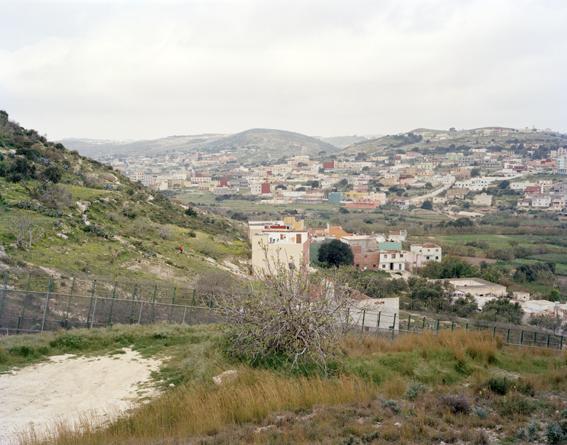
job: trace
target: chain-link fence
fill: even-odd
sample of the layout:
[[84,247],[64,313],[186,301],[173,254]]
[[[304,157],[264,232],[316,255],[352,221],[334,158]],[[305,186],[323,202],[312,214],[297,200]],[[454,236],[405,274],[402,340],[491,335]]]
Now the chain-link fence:
[[89,328],[109,326],[115,324],[146,324],[162,322],[190,324],[198,324],[218,322],[219,318],[215,311],[206,306],[198,306],[164,303],[153,300],[100,295],[95,292],[88,296],[56,292],[38,292],[26,290],[16,290],[1,288],[0,293],[0,332],[4,334],[41,332],[50,330],[76,328]]
[[[50,280],[45,291],[10,288],[7,282],[0,286],[0,334],[40,332],[59,329],[104,327],[116,324],[146,324],[162,322],[188,324],[203,324],[220,322],[221,318],[212,305],[197,297],[189,289],[178,298],[177,288],[171,288],[165,298],[157,286],[133,284],[131,294],[120,291],[117,284],[100,286],[97,281],[90,282],[90,287],[56,286]],[[405,333],[452,331],[459,329],[475,331],[484,330],[502,339],[507,344],[563,349],[565,342],[564,336],[524,326],[495,324],[473,320],[445,320],[406,314],[400,316],[399,312],[374,312],[353,307],[349,311],[348,318],[351,331],[367,335],[386,335],[392,338]]]
[[504,343],[512,345],[542,347],[557,349],[562,349],[567,346],[566,338],[562,335],[517,325],[505,325],[474,320],[444,320],[439,318],[435,319],[408,314],[401,315],[398,313],[376,312],[352,308],[349,313],[349,320],[351,331],[369,335],[386,336],[394,338],[398,335],[412,333],[452,331],[460,330],[471,331],[487,331],[494,337],[499,337]]

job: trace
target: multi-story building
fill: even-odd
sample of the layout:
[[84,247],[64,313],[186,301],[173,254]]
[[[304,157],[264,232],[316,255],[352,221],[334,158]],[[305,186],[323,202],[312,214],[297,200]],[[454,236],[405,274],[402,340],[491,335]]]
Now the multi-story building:
[[308,268],[309,264],[309,251],[310,243],[308,232],[303,230],[302,231],[290,230],[288,225],[283,225],[279,226],[270,226],[260,230],[254,230],[251,235],[252,255],[252,270],[255,275],[276,274],[284,270],[300,270]]
[[442,259],[442,249],[439,245],[432,243],[426,243],[422,244],[411,244],[410,249],[407,262],[411,270],[419,269],[429,262],[440,262]]
[[407,253],[397,248],[384,248],[380,245],[379,256],[379,270],[395,272],[401,272],[405,271],[405,267],[407,258]]
[[374,270],[378,269],[379,265],[379,259],[378,244],[375,236],[367,235],[348,235],[342,237],[341,240],[350,246],[354,257],[354,266],[360,269],[365,270],[369,269]]
[[555,160],[556,162],[556,169],[558,174],[563,175],[567,175],[567,148],[560,148],[557,152]]

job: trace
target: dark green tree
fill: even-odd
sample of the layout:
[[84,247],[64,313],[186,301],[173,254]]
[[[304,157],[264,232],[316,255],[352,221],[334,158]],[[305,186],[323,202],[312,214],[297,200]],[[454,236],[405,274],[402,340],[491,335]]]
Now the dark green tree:
[[489,321],[496,322],[503,322],[517,324],[521,324],[522,319],[524,312],[519,303],[515,302],[513,303],[508,297],[502,297],[490,301],[485,304],[482,309],[479,318]]
[[441,279],[453,278],[470,277],[476,276],[480,273],[477,268],[457,258],[447,256],[440,262],[428,262],[420,271],[421,275],[428,278]]
[[55,183],[61,182],[60,181],[62,177],[62,173],[60,168],[54,165],[51,165],[44,170],[42,174],[43,179],[50,182]]
[[352,265],[354,260],[354,256],[349,245],[336,239],[331,241],[323,243],[319,249],[318,258],[319,263],[326,267],[338,267],[344,265]]
[[428,201],[424,201],[421,206],[422,209],[431,210],[433,209],[433,205],[431,201],[427,200]]

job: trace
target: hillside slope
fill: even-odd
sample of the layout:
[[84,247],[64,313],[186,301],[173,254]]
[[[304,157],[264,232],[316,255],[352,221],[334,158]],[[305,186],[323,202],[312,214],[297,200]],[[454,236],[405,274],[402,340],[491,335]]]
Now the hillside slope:
[[513,144],[517,146],[530,144],[541,145],[559,145],[567,143],[567,135],[551,131],[535,131],[526,129],[522,130],[500,127],[486,127],[467,130],[440,130],[419,128],[406,133],[385,136],[352,144],[344,149],[344,153],[351,153],[382,154],[396,151],[408,151],[417,149],[426,150],[433,150],[439,148],[446,148],[452,146],[473,148],[497,146],[509,146]]
[[[117,278],[160,280],[169,282],[191,283],[202,272],[217,268],[224,262],[238,263],[246,258],[248,251],[247,244],[239,229],[230,220],[191,209],[187,210],[163,196],[131,181],[110,167],[66,149],[62,144],[50,142],[33,130],[27,130],[8,120],[8,114],[0,111],[0,242],[3,251],[0,256],[0,269],[16,273],[41,270],[51,274],[62,274],[94,278]],[[177,249],[183,245],[183,254]]]

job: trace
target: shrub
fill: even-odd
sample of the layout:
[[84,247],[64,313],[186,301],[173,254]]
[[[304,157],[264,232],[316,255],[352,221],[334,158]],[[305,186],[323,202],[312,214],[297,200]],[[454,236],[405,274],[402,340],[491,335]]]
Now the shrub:
[[418,397],[421,394],[425,392],[426,388],[423,384],[419,383],[415,382],[417,383],[412,383],[409,387],[406,392],[406,398],[411,401],[415,401]]
[[34,191],[33,196],[35,198],[48,208],[60,210],[70,207],[73,202],[71,193],[66,189],[60,185],[56,184],[48,183],[44,184]]
[[197,216],[197,212],[191,207],[189,207],[184,211],[185,215],[192,217],[193,217]]
[[488,380],[487,385],[488,389],[492,392],[499,395],[506,395],[509,391],[512,385],[512,381],[504,377],[493,377]]
[[[314,277],[310,276],[303,270],[290,270],[280,266],[262,276],[262,283],[255,286],[244,287],[235,292],[231,291],[217,296],[219,311],[226,321],[226,352],[230,356],[256,366],[279,367],[288,367],[292,370],[305,373],[317,369],[327,374],[339,350],[338,343],[347,319],[346,309],[350,291],[345,287],[334,284],[333,289],[334,298],[328,298],[330,288]],[[316,294],[320,298],[313,298]]]
[[499,414],[503,416],[520,415],[529,415],[535,411],[536,407],[535,402],[517,393],[513,393],[499,400],[497,404],[496,404]]
[[555,422],[549,424],[547,428],[546,435],[547,443],[551,445],[555,445],[563,443],[567,439],[567,435],[559,423]]
[[26,158],[16,158],[6,169],[6,178],[12,182],[19,182],[26,179],[31,179],[35,177],[36,169],[34,164]]
[[468,415],[471,411],[470,401],[463,395],[461,394],[459,395],[448,395],[441,397],[440,402],[454,414],[461,414]]
[[88,342],[86,338],[82,336],[71,334],[64,334],[59,336],[55,339],[50,342],[51,347],[60,349],[65,350],[81,350],[86,347]]
[[392,413],[398,415],[401,411],[401,409],[398,403],[394,400],[383,400],[382,405],[385,409],[389,409]]
[[538,437],[538,432],[539,428],[536,422],[532,421],[525,427],[519,429],[517,433],[518,439],[527,441],[531,443],[535,442]]
[[60,168],[55,165],[53,165],[48,167],[44,170],[42,174],[42,178],[47,181],[54,183],[58,183],[61,179],[62,177],[62,173],[60,169]]
[[480,406],[476,406],[474,409],[474,414],[476,415],[481,419],[486,419],[488,416],[489,415],[488,411],[484,408]]

